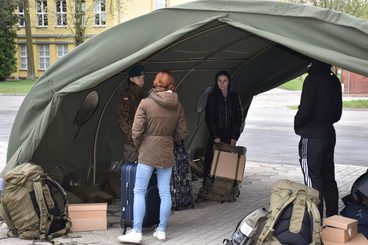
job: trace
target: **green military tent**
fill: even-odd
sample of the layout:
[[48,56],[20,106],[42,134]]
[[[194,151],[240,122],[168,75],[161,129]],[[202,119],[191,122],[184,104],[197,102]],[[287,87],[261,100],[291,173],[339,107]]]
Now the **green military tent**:
[[363,75],[368,75],[368,22],[358,18],[326,9],[303,5],[280,2],[252,0],[201,0],[169,8],[161,9],[118,25],[94,37],[73,50],[51,67],[39,78],[25,98],[17,114],[11,133],[8,147],[7,164],[1,175],[22,162],[32,161],[46,167],[57,166],[68,172],[79,171],[86,175],[92,168],[96,182],[100,182],[112,161],[122,159],[122,143],[116,115],[119,93],[125,86],[129,67],[138,62],[142,62],[146,70],[146,88],[150,87],[154,76],[158,70],[165,69],[172,71],[178,85],[178,92],[186,113],[190,134],[186,142],[192,153],[205,145],[207,131],[202,110],[206,97],[201,95],[214,81],[214,74],[221,69],[229,71],[233,78],[233,89],[240,94],[245,107],[249,106],[253,96],[273,88],[303,73],[308,62],[306,57],[312,57]]

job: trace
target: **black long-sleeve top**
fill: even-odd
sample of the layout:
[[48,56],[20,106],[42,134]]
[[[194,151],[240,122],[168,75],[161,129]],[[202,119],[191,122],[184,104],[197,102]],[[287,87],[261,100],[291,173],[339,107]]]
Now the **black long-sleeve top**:
[[294,127],[296,134],[306,137],[322,138],[332,136],[330,135],[335,135],[335,130],[333,126],[334,123],[340,120],[342,112],[342,97],[341,84],[338,78],[332,73],[331,74],[330,66],[318,66],[314,67],[310,68],[309,74],[304,81],[301,99],[298,111],[294,119]]

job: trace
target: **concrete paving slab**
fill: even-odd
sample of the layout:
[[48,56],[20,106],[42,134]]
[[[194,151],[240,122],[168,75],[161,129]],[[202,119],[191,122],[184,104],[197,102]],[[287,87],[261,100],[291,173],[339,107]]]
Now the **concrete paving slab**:
[[[144,238],[142,244],[153,245],[159,244],[176,245],[203,245],[201,244],[217,245],[221,244],[224,238],[230,237],[240,219],[251,212],[255,209],[263,207],[268,208],[269,197],[272,186],[279,180],[284,179],[288,179],[302,183],[302,174],[299,166],[283,164],[279,164],[275,165],[255,162],[247,162],[245,170],[245,176],[241,186],[241,195],[234,203],[221,203],[209,201],[196,204],[195,208],[174,212],[169,219],[167,234],[168,239],[164,242],[157,241],[152,235],[154,228],[146,228],[143,232]],[[69,233],[67,236],[55,239],[62,244],[122,244],[116,239],[121,233],[119,222],[120,212],[120,200],[116,200],[108,207],[109,213],[109,229],[102,231],[80,232]],[[351,186],[356,178],[366,171],[365,167],[345,165],[336,165],[336,177],[339,188],[340,198],[349,193]],[[5,224],[0,226],[0,244],[28,245],[31,244],[50,244],[43,242],[35,242],[13,238],[7,238],[6,235],[8,230]],[[198,181],[194,183],[194,193],[197,194],[201,183]],[[341,211],[343,205],[340,200],[339,206]]]

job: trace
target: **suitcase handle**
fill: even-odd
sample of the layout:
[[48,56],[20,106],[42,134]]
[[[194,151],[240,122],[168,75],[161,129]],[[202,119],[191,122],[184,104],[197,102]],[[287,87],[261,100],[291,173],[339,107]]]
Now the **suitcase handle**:
[[129,182],[126,182],[125,189],[126,187],[126,192],[124,193],[127,193],[126,197],[126,205],[128,206],[130,202],[129,197],[131,196],[128,194],[129,192]]

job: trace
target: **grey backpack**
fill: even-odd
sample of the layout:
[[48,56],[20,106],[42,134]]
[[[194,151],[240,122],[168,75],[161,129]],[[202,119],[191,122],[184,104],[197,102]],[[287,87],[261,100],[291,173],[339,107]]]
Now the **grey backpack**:
[[256,209],[241,220],[238,224],[235,230],[230,239],[226,239],[223,241],[223,245],[253,245],[256,240],[258,236],[259,231],[263,228],[266,217],[269,213],[264,209]]

